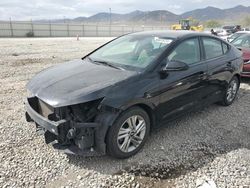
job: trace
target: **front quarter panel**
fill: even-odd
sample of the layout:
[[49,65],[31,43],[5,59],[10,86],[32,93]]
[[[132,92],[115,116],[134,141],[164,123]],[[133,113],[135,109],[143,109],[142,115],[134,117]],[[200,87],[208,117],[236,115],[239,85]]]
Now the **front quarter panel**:
[[125,81],[116,86],[113,87],[105,97],[101,104],[103,106],[109,106],[123,111],[132,106],[138,104],[144,104],[148,106],[152,109],[154,109],[159,103],[159,96],[157,95],[157,91],[159,87],[159,79],[157,73],[152,73],[148,74],[144,73],[145,74],[140,74]]

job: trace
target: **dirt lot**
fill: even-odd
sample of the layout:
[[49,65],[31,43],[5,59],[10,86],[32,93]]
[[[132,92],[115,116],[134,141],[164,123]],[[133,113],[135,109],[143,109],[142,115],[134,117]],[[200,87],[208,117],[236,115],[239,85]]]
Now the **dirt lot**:
[[250,80],[244,79],[238,97],[233,106],[225,107],[213,105],[199,112],[188,114],[177,121],[171,122],[160,129],[153,132],[142,151],[135,156],[125,160],[116,160],[107,156],[86,158],[74,156],[67,156],[58,152],[44,143],[43,137],[36,134],[34,126],[25,122],[23,100],[26,95],[25,84],[36,73],[46,68],[62,62],[79,58],[111,38],[81,38],[79,42],[74,38],[59,38],[45,39],[0,39],[0,150],[0,187],[122,187],[197,187],[202,184],[215,184],[219,187],[250,187]]

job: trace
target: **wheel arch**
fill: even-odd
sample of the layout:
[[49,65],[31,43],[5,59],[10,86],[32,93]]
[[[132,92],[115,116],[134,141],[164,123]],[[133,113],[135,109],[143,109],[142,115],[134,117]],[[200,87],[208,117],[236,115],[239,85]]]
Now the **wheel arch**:
[[148,114],[150,121],[150,132],[155,125],[156,123],[156,118],[152,108],[149,106],[145,104],[141,103],[137,104],[136,104],[131,107],[136,107],[136,106],[141,108]]
[[[146,114],[148,115],[147,122],[150,121],[150,125],[148,127],[146,136],[147,134],[147,137],[150,133],[151,129],[154,124],[154,116],[153,109],[149,106],[145,104],[139,103],[137,103],[122,109],[118,114],[113,122],[113,124],[108,127],[105,137],[104,141],[105,143],[106,149],[105,151],[112,156],[115,151],[116,150],[111,148],[117,148],[113,146],[114,140],[111,139],[115,138],[111,135],[114,135],[114,129],[116,135],[117,127],[119,128],[119,127],[124,120],[125,119],[134,115],[137,113],[146,115]],[[122,116],[123,119],[118,119]],[[117,121],[119,122],[117,125]],[[123,156],[120,158],[124,158]],[[124,114],[125,116],[125,117],[123,116]],[[133,155],[136,153],[132,154]]]
[[150,121],[150,132],[154,126],[155,128],[156,122],[156,115],[155,115],[153,106],[149,104],[144,104],[146,103],[138,102],[140,103],[135,103],[131,105],[126,107],[127,108],[123,108],[123,111],[126,111],[134,107],[138,107],[145,111],[149,117]]
[[237,73],[233,76],[236,76],[238,79],[240,84],[241,82],[241,78],[240,74]]

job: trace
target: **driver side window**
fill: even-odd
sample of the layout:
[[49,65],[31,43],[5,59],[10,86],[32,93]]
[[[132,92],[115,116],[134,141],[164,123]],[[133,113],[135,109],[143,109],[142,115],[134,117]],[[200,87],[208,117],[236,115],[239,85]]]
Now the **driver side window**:
[[199,42],[198,38],[191,38],[193,39],[188,39],[179,44],[172,52],[168,57],[168,61],[178,61],[183,62],[189,65],[195,63],[199,62],[201,57],[200,56],[200,51]]

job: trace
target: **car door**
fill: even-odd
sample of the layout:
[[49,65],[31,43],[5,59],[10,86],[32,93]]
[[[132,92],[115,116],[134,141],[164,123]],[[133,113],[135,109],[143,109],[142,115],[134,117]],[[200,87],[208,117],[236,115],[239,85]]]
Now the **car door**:
[[227,53],[229,50],[229,45],[219,39],[214,38],[210,37],[202,37],[202,42],[204,50],[204,54],[205,62],[207,63],[208,67],[208,81],[209,87],[207,87],[209,94],[209,98],[204,102],[210,103],[218,101],[221,97],[222,96],[228,81],[232,78],[233,67],[234,59]]
[[160,87],[159,91],[160,95],[160,101],[158,114],[161,118],[159,119],[168,120],[175,118],[188,110],[194,109],[200,105],[200,101],[202,97],[206,96],[206,93],[204,93],[207,83],[206,79],[207,77],[207,65],[202,60],[201,56],[200,39],[197,37],[183,40],[164,60],[167,64],[171,61],[180,61],[185,63],[190,67],[186,70],[180,71],[169,71],[166,78],[160,80]]

